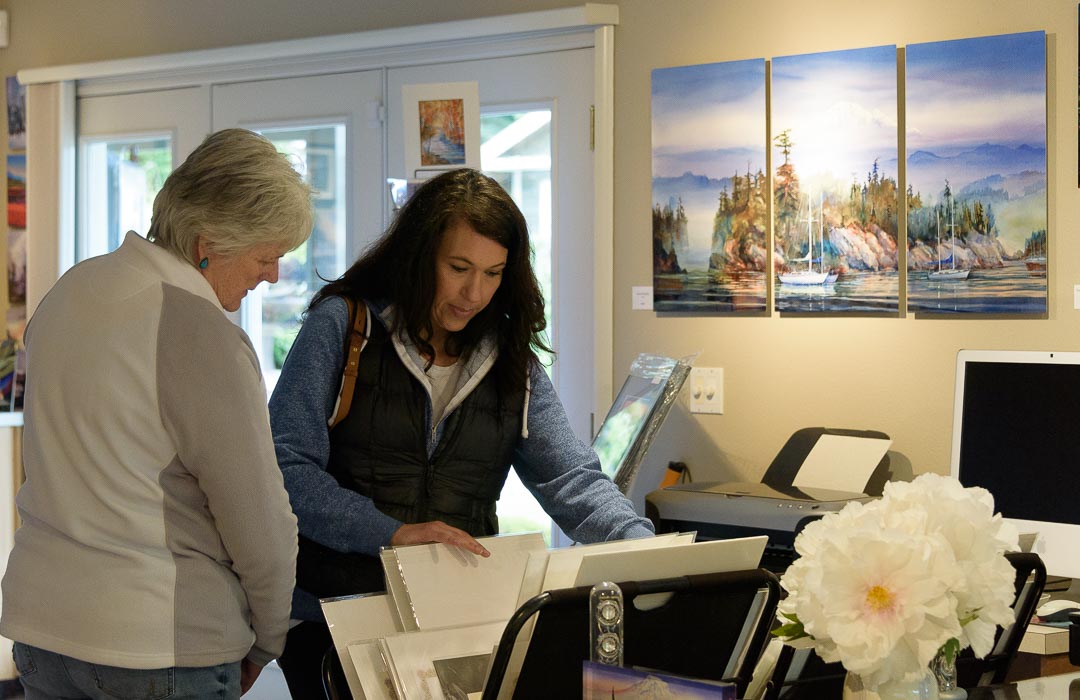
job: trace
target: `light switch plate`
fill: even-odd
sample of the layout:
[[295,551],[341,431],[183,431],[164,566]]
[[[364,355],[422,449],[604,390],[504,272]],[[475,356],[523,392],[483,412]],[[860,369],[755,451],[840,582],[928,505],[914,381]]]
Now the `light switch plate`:
[[692,367],[690,374],[690,407],[691,413],[700,413],[723,414],[723,385],[724,377],[722,368]]
[[650,286],[632,286],[632,310],[653,310],[653,288]]

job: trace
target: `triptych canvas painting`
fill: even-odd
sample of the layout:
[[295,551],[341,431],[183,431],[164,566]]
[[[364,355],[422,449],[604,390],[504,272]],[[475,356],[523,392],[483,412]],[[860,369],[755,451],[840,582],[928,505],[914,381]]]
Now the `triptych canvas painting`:
[[907,48],[906,72],[908,307],[915,312],[1041,314],[1046,312],[1047,192],[1046,137],[1046,65],[1044,33],[1028,33],[914,45]]
[[655,70],[652,85],[653,208],[652,215],[654,282],[654,308],[661,310],[702,311],[762,311],[766,304],[768,219],[767,214],[765,63],[762,59]]
[[[654,308],[662,312],[765,314],[771,288],[772,307],[779,312],[897,314],[903,307],[915,314],[1037,315],[1046,313],[1046,86],[1045,33],[1033,32],[974,39],[861,49],[653,70],[652,80],[652,207]],[[898,148],[901,123],[906,147],[903,174]],[[904,76],[904,104],[898,104],[898,73]],[[771,92],[767,115],[765,98],[767,81]],[[771,165],[767,166],[765,145],[771,146]]]

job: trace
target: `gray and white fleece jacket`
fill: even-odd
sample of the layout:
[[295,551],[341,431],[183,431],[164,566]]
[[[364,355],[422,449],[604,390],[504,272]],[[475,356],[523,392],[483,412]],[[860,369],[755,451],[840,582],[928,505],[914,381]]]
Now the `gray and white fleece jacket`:
[[90,662],[129,668],[218,665],[246,658],[262,666],[281,652],[287,631],[296,557],[296,525],[274,455],[263,382],[257,358],[246,335],[226,317],[216,295],[197,269],[131,232],[116,252],[80,263],[59,280],[34,313],[26,335],[28,365],[23,444],[26,478],[16,502],[22,520],[3,580],[3,611],[0,632],[4,637]]

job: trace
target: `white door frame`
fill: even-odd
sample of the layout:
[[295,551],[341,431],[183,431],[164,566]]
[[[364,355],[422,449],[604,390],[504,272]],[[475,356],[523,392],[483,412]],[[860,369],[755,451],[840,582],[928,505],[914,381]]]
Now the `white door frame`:
[[595,62],[594,201],[595,291],[593,300],[595,328],[593,415],[606,411],[613,394],[613,129],[614,25],[618,24],[618,6],[588,3],[582,6],[496,17],[126,59],[22,70],[17,77],[29,89],[27,134],[34,148],[28,151],[28,189],[34,193],[27,212],[35,232],[28,242],[27,317],[69,263],[75,240],[74,209],[64,204],[73,200],[76,176],[73,153],[69,151],[75,139],[75,94],[85,96],[306,75],[544,52],[573,47],[594,47]]

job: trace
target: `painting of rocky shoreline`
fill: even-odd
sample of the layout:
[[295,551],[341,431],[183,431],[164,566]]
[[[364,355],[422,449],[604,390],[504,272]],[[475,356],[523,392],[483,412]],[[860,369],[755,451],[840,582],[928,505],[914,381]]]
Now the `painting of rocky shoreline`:
[[654,309],[663,312],[724,313],[760,314],[766,312],[767,222],[768,181],[765,175],[766,162],[765,59],[750,60],[659,69],[652,71],[652,216]]
[[[773,309],[782,313],[898,315],[902,308],[915,315],[1047,315],[1047,243],[1046,35],[1042,31],[911,45],[903,48],[905,104],[898,110],[896,46],[885,46],[772,58],[771,62],[771,135],[766,135],[766,60],[760,59],[657,69],[652,72],[652,247],[654,308],[660,312],[767,314],[768,282],[773,282]],[[905,126],[905,188],[899,188],[898,125],[902,113]],[[906,212],[906,239],[900,240],[900,211]],[[765,143],[772,143],[771,165],[766,165]],[[900,301],[901,280],[906,284],[906,301]],[[771,196],[772,238],[767,235]]]
[[1046,36],[1042,31],[913,45],[906,48],[907,240],[908,310],[917,314],[951,314],[1046,315],[1047,308]]
[[877,47],[773,58],[772,63],[773,196],[774,204],[773,271],[775,282],[774,306],[780,312],[897,314],[899,310],[898,234],[896,46]]

